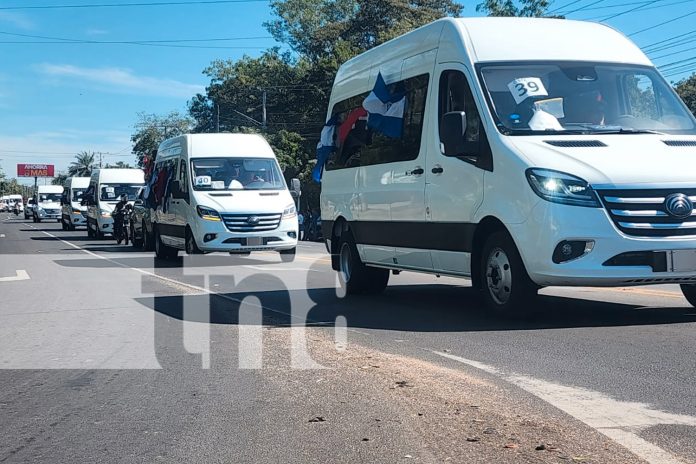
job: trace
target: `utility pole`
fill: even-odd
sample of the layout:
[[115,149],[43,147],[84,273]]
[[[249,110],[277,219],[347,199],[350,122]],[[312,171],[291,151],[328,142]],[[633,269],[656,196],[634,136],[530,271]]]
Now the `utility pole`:
[[264,89],[263,93],[262,102],[263,111],[262,116],[262,127],[265,129],[267,126],[267,116],[266,109],[267,93]]
[[220,113],[219,106],[216,102],[215,106],[216,108],[216,125],[215,123],[216,132],[219,133],[220,131]]

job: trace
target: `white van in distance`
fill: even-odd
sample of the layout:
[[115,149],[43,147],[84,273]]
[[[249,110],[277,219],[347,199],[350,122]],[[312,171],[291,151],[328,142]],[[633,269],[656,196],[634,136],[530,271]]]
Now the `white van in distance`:
[[151,220],[153,224],[155,251],[159,258],[175,257],[179,249],[191,254],[206,252],[247,253],[251,251],[278,251],[285,262],[294,260],[298,234],[298,222],[294,201],[284,179],[272,148],[262,136],[253,134],[188,134],[166,140],[159,146],[149,193],[152,205]]
[[107,168],[94,171],[91,176],[88,188],[83,195],[83,201],[87,207],[87,214],[86,223],[88,236],[101,239],[105,233],[113,234],[113,220],[111,214],[121,195],[126,194],[128,201],[132,206],[140,189],[144,184],[144,172],[140,169],[117,169]]
[[[383,291],[391,270],[410,270],[453,276],[469,276],[490,307],[501,309],[521,307],[543,286],[624,286],[678,282],[689,302],[696,305],[696,119],[641,50],[622,34],[601,24],[566,20],[519,18],[441,19],[375,48],[342,64],[335,79],[326,119],[349,124],[324,167],[321,198],[322,219],[333,266],[349,293]],[[364,118],[354,112],[374,108],[377,77],[383,77],[387,91],[382,93],[383,114],[374,109]],[[379,121],[401,118],[398,137],[386,135]]]
[[36,203],[33,209],[33,222],[40,222],[46,219],[56,220],[59,223],[61,219],[61,199],[63,191],[63,187],[58,185],[39,185],[37,189],[37,194]]
[[86,220],[87,206],[81,206],[82,196],[89,186],[90,181],[90,177],[72,177],[67,179],[64,185],[64,189],[62,201],[62,219],[61,221],[63,230],[75,230],[75,226],[86,226]]

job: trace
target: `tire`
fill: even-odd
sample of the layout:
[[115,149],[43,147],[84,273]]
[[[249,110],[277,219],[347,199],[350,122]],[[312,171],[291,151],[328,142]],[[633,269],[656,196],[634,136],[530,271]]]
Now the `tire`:
[[510,235],[504,231],[498,231],[490,235],[484,244],[480,269],[481,288],[486,305],[491,309],[502,312],[529,312],[539,289],[531,280],[528,275],[518,251]]
[[142,242],[141,247],[142,251],[154,251],[154,245],[153,234],[148,234],[145,221],[142,221]]
[[681,284],[680,287],[682,292],[684,296],[687,300],[692,306],[696,307],[696,284]]
[[65,219],[61,219],[59,222],[61,223],[62,229],[64,231],[68,230],[68,228],[64,220]]
[[194,237],[190,227],[187,226],[185,236],[185,250],[188,255],[193,255],[202,253],[197,244]]
[[144,240],[136,238],[136,234],[134,224],[131,223],[129,227],[132,247],[139,250],[143,247],[142,241]]
[[97,222],[96,227],[94,233],[94,237],[98,240],[104,240],[105,236],[103,232],[99,229],[99,225]]
[[279,252],[282,262],[287,263],[293,262],[295,260],[296,252],[296,248],[291,248],[293,249],[279,251]]
[[155,254],[157,258],[166,260],[171,259],[176,257],[179,251],[162,243],[159,231],[155,227],[155,240],[154,238],[155,246]]
[[89,220],[87,223],[87,234],[88,238],[94,238],[94,233],[90,225]]
[[360,259],[358,251],[350,232],[345,232],[342,237],[339,244],[339,280],[342,287],[347,295],[360,294],[377,294],[383,292],[388,283],[390,272],[386,269],[376,268],[365,266]]

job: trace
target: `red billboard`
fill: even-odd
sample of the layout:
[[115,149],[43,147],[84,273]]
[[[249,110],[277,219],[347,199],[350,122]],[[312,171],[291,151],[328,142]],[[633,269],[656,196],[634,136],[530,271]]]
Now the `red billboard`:
[[54,165],[48,164],[17,164],[17,177],[54,177]]

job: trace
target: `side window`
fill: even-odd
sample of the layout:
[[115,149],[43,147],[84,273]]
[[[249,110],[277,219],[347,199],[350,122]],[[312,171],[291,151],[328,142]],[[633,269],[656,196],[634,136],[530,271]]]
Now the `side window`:
[[466,126],[464,150],[463,156],[470,155],[478,155],[481,150],[481,142],[485,138],[478,110],[475,103],[473,95],[465,75],[461,71],[453,70],[447,70],[442,73],[440,78],[439,97],[439,111],[438,118],[440,126],[440,136],[442,136],[442,120],[445,113],[452,112],[465,112],[466,116]]
[[332,114],[339,116],[336,131],[336,143],[338,148],[327,162],[325,169],[329,170],[413,160],[419,156],[429,75],[425,74],[391,84],[387,87],[392,94],[404,94],[406,99],[400,138],[392,138],[368,127],[368,116],[361,104],[370,92],[364,93],[339,102],[334,106]]
[[181,191],[185,193],[186,192],[188,192],[187,173],[187,168],[186,161],[183,159],[180,160],[179,175],[179,179],[181,187]]
[[645,75],[640,74],[626,76],[624,83],[627,95],[627,99],[631,116],[656,120],[659,119],[659,111],[657,99],[651,79]]

